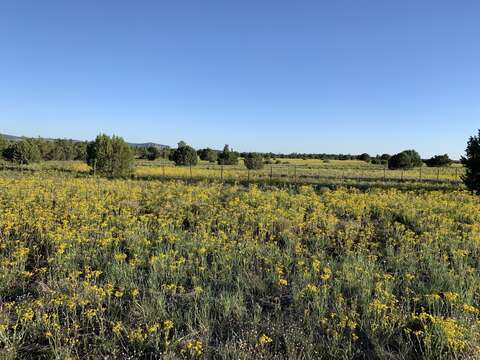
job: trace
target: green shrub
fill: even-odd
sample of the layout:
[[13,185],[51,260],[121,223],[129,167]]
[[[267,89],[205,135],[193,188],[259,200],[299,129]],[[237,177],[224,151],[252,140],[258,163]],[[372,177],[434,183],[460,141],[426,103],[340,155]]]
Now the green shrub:
[[196,165],[198,161],[198,158],[196,150],[185,143],[180,142],[178,148],[173,151],[170,156],[170,160],[175,162],[176,166],[189,166]]
[[148,147],[144,149],[144,153],[143,154],[144,158],[150,161],[153,161],[160,157],[160,151],[158,147],[154,146],[148,146]]
[[5,159],[15,163],[22,164],[28,164],[38,162],[41,160],[41,156],[40,151],[37,145],[33,141],[29,139],[25,139],[20,141],[14,142],[4,149],[3,156]]
[[230,150],[229,145],[225,145],[223,151],[218,154],[218,164],[221,165],[234,165],[238,164],[238,159],[239,155],[236,151]]
[[419,154],[414,150],[406,150],[394,155],[388,160],[388,168],[392,170],[401,169],[409,169],[420,166],[423,164]]
[[360,155],[359,155],[357,159],[362,161],[369,162],[371,158],[369,154],[368,153],[364,153]]
[[256,153],[248,153],[245,157],[244,159],[244,163],[247,169],[252,170],[258,170],[263,168],[264,167],[264,163],[263,158],[260,154]]
[[198,155],[199,156],[201,160],[211,162],[211,163],[216,162],[218,158],[218,152],[209,148],[205,148],[207,149],[202,149],[197,151]]
[[94,172],[109,178],[121,178],[131,176],[134,171],[134,155],[132,150],[128,144],[120,137],[115,136],[110,137],[104,134],[99,134],[95,141],[88,144],[87,147],[87,163],[93,168]]
[[429,167],[445,167],[451,165],[452,161],[447,154],[443,154],[445,155],[437,155],[425,161],[426,165]]

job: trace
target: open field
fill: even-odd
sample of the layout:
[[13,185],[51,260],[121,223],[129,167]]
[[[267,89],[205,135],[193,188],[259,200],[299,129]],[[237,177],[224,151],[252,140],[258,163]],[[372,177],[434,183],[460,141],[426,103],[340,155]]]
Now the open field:
[[207,182],[190,183],[178,181],[109,180],[79,175],[81,164],[70,164],[77,172],[46,171],[28,172],[10,171],[0,172],[0,352],[4,358],[111,359],[125,358],[326,359],[362,358],[375,359],[427,359],[478,358],[480,354],[480,199],[464,191],[434,191],[422,192],[374,189],[365,191],[343,189],[314,191],[311,187],[280,189]]
[[[327,162],[320,160],[281,159],[282,163],[267,165],[261,170],[250,171],[246,169],[241,160],[237,166],[223,166],[201,161],[198,165],[191,167],[177,167],[172,162],[162,159],[154,161],[136,160],[135,178],[146,180],[179,180],[186,179],[200,181],[204,180],[229,182],[291,184],[309,184],[321,186],[356,186],[360,188],[378,187],[383,188],[392,187],[414,189],[462,189],[461,177],[464,173],[464,168],[456,164],[446,168],[433,168],[425,167],[408,170],[387,170],[384,165],[377,165],[355,160],[332,160]],[[19,170],[19,169],[41,171],[45,170],[74,172],[80,175],[87,175],[91,170],[85,163],[73,161],[50,161],[21,167],[7,164],[3,166],[4,169]]]

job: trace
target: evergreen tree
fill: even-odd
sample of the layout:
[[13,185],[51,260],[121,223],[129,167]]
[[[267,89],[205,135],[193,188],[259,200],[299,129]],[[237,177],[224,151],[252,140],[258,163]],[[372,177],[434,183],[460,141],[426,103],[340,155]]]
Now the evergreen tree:
[[184,142],[180,142],[178,148],[173,151],[170,155],[170,160],[175,162],[176,166],[189,166],[196,165],[198,161],[197,151],[191,147]]
[[87,147],[87,155],[86,159],[88,164],[93,168],[94,172],[109,178],[119,178],[131,176],[134,171],[134,159],[133,152],[129,145],[120,137],[114,136],[110,137],[104,134],[99,134],[95,141],[88,144]]
[[264,162],[263,158],[260,154],[254,153],[249,153],[245,155],[244,159],[244,163],[247,169],[252,170],[258,170],[263,168],[264,166]]
[[40,151],[37,145],[33,140],[29,139],[25,139],[11,143],[3,152],[4,158],[10,161],[20,164],[28,164],[41,161],[41,156]]
[[464,183],[468,189],[480,195],[480,130],[478,130],[478,135],[470,137],[467,145],[466,152],[465,156],[461,158],[461,163],[466,167],[466,172],[463,178]]
[[239,155],[236,151],[230,150],[228,143],[226,146],[225,144],[223,151],[218,154],[218,164],[223,165],[237,165],[238,163],[238,159]]

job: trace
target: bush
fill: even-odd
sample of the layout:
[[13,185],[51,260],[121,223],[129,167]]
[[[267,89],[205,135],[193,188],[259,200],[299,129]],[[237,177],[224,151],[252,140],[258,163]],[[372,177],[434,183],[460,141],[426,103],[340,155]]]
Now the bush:
[[406,150],[402,152],[394,155],[388,160],[388,168],[392,170],[401,169],[409,169],[420,166],[422,165],[422,161],[419,154],[414,150]]
[[141,150],[141,157],[150,161],[153,161],[160,157],[160,150],[155,146],[149,146]]
[[259,170],[263,168],[264,167],[264,163],[263,158],[260,154],[254,153],[248,153],[244,158],[244,163],[247,169],[252,170]]
[[120,137],[115,136],[110,137],[104,134],[99,134],[95,141],[88,144],[87,147],[87,154],[86,159],[88,164],[93,168],[94,172],[109,178],[119,178],[131,176],[134,171],[134,157],[133,152],[129,145]]
[[477,136],[473,136],[469,139],[467,147],[465,156],[461,158],[461,163],[466,167],[466,172],[463,178],[464,183],[469,190],[473,191],[480,196],[480,131],[479,129]]
[[170,155],[170,160],[175,162],[176,166],[189,166],[196,165],[198,161],[198,158],[196,150],[181,141],[178,148],[173,151]]
[[358,160],[365,161],[365,162],[369,162],[371,158],[369,154],[368,153],[364,153],[358,156]]
[[208,161],[212,163],[217,161],[218,156],[217,151],[213,150],[209,148],[205,148],[207,149],[202,149],[198,151],[198,155],[202,161]]
[[1,135],[0,137],[0,157],[4,156],[3,155],[3,151],[8,147],[8,143],[7,140],[5,140]]
[[445,155],[437,155],[425,161],[426,165],[430,167],[443,167],[450,166],[452,162],[452,161],[447,154],[443,154]]
[[238,160],[239,154],[236,152],[229,149],[229,145],[225,145],[225,146],[222,152],[218,154],[218,164],[221,165],[234,165],[238,164]]
[[20,164],[28,164],[41,161],[41,156],[40,151],[37,145],[33,141],[29,139],[18,141],[11,144],[3,150],[3,157],[7,160]]

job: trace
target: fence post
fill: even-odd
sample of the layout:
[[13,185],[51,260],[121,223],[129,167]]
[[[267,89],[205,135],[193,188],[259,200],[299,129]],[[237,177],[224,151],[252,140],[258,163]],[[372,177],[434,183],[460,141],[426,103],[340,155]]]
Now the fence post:
[[273,166],[271,166],[270,171],[271,169],[270,174],[270,182],[272,182],[273,174]]
[[401,179],[403,182],[404,176],[404,170],[402,170],[401,175]]
[[440,168],[437,168],[437,182],[439,180],[439,176]]
[[419,170],[420,175],[419,176],[419,180],[422,181],[422,167],[420,167]]
[[294,180],[296,184],[297,181],[297,168],[295,164],[294,166]]
[[247,181],[250,182],[250,169],[247,169]]
[[458,180],[458,168],[455,168],[455,179]]
[[192,166],[190,163],[190,179],[194,178],[192,176]]
[[223,165],[221,165],[221,179],[223,182]]
[[383,172],[383,176],[385,182],[386,180],[386,165],[384,165]]
[[165,164],[162,164],[163,177],[165,178]]

